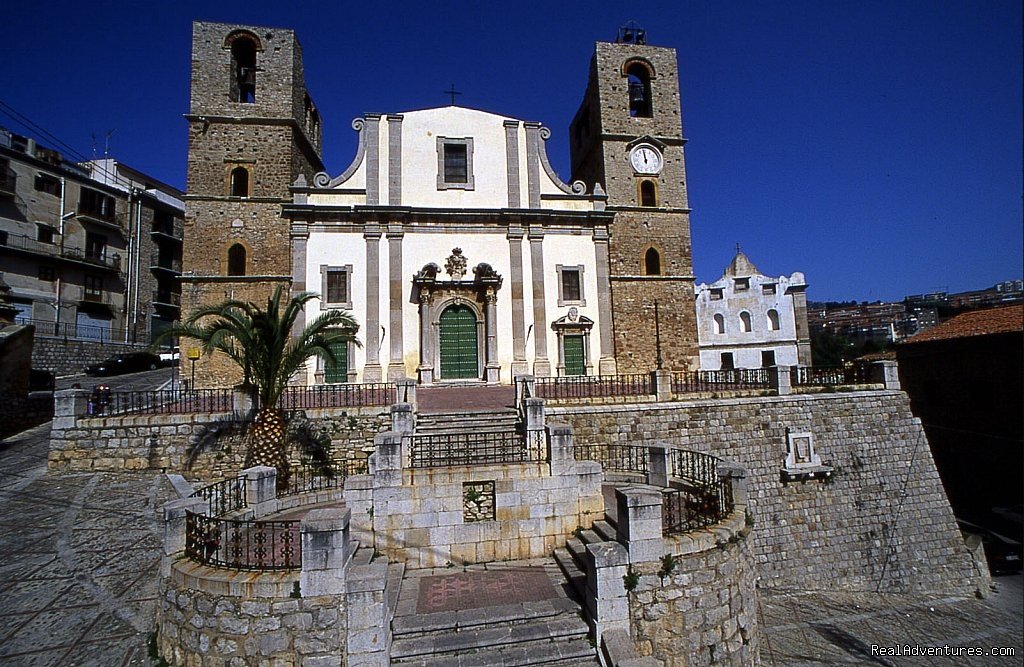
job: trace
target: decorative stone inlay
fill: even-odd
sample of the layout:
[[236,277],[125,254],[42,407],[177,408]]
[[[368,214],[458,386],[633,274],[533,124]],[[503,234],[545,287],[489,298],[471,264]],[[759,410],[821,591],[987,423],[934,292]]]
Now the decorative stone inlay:
[[463,482],[463,497],[464,501],[463,516],[465,522],[490,521],[495,520],[495,481],[485,481],[483,482]]
[[446,272],[455,280],[460,280],[465,275],[467,266],[467,260],[462,254],[462,249],[457,247],[453,249],[452,253],[447,260],[445,266]]

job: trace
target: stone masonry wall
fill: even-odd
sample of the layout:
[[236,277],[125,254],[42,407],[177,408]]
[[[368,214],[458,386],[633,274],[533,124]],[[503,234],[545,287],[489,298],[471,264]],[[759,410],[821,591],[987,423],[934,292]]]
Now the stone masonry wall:
[[81,374],[85,366],[99,362],[113,355],[135,351],[146,350],[147,346],[143,344],[131,344],[77,340],[54,337],[39,336],[37,332],[32,355],[32,368],[51,371],[59,376]]
[[654,655],[667,667],[701,667],[713,665],[757,665],[758,648],[756,574],[748,528],[730,531],[729,537],[718,542],[710,531],[704,531],[709,538],[701,546],[683,554],[675,553],[675,565],[667,576],[659,576],[663,564],[657,562],[634,565],[634,571],[640,575],[636,589],[629,594],[630,617],[634,639],[641,655]]
[[[638,445],[661,443],[669,446],[712,453],[747,468],[748,504],[755,525],[751,547],[763,586],[882,591],[928,591],[963,594],[975,592],[978,573],[956,525],[919,421],[911,413],[906,395],[898,391],[866,392],[747,398],[625,406],[619,405],[548,409],[551,420],[571,423],[577,443],[618,442]],[[786,453],[786,430],[813,432],[816,451],[835,472],[829,484],[816,481],[784,485],[779,476]]]
[[[63,471],[90,471],[149,470],[180,474],[194,480],[215,480],[236,475],[243,469],[247,434],[246,423],[234,420],[230,414],[148,415],[79,419],[72,426],[64,427],[62,420],[57,420],[51,433],[49,468]],[[373,443],[374,435],[388,427],[391,419],[385,409],[351,410],[334,416],[316,415],[311,419],[310,435],[328,441],[331,457],[336,460],[347,459],[354,455],[365,456],[360,449]],[[292,461],[298,461],[303,451],[301,436],[293,426],[294,418],[289,423]]]
[[183,667],[244,667],[252,665],[272,665],[282,667],[308,667],[345,664],[344,649],[347,633],[347,622],[344,596],[284,598],[236,598],[187,589],[170,584],[163,595],[158,612],[158,644],[161,656],[171,664]]

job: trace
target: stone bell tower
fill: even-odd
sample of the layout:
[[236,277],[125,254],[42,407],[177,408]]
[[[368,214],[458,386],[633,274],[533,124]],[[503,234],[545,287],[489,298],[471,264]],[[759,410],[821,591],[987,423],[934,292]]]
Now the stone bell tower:
[[698,367],[698,358],[690,229],[677,63],[675,49],[646,45],[646,31],[632,24],[621,28],[616,43],[597,42],[584,99],[570,127],[572,179],[601,184],[608,194],[608,209],[616,213],[610,232],[609,262],[616,361],[618,372],[650,371],[658,366],[659,346],[663,369],[678,370]]
[[[321,119],[305,87],[301,46],[291,30],[241,25],[195,22],[193,28],[190,110],[186,116],[189,126],[188,166],[183,258],[183,318],[200,306],[218,303],[228,298],[262,301],[280,284],[292,284],[292,256],[288,221],[281,216],[282,204],[291,200],[289,187],[302,174],[308,182],[321,169]],[[197,365],[196,383],[200,386],[225,386],[240,379],[226,359],[204,358]],[[186,357],[187,340],[182,342],[182,360]]]

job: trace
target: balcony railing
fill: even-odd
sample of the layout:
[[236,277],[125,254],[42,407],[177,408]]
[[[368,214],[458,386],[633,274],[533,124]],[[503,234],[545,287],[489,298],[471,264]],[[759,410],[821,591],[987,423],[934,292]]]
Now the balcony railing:
[[247,506],[246,489],[246,482],[245,477],[233,477],[200,488],[193,493],[191,497],[204,499],[209,502],[210,516],[217,517],[235,511]]
[[301,548],[300,521],[251,521],[217,518],[186,512],[186,540],[185,553],[191,559],[205,565],[243,570],[289,570],[301,568]]
[[40,254],[53,256],[58,254],[58,248],[55,244],[39,241],[34,238],[25,235],[15,234],[0,234],[0,246],[12,248]]
[[645,446],[624,445],[616,444],[574,444],[574,459],[579,460],[597,461],[605,472],[635,473],[646,475],[649,468],[649,448]]
[[15,320],[17,324],[27,324],[36,327],[35,336],[59,337],[71,339],[107,342],[125,341],[126,331],[122,328],[106,328],[94,325],[79,325],[75,322],[57,322],[18,316]]
[[286,491],[277,493],[279,496],[296,494],[333,489],[343,489],[345,481],[349,476],[368,473],[367,460],[346,460],[341,462],[333,462],[326,464],[304,463],[290,467],[288,486]]
[[847,367],[794,367],[790,369],[791,377],[791,385],[796,386],[832,386],[866,384],[872,382],[869,365],[863,364],[854,364]]
[[111,270],[120,271],[122,256],[118,253],[110,253],[106,251],[88,251],[75,248],[66,248],[60,253],[63,258],[103,267]]
[[90,400],[88,404],[89,414],[93,416],[100,416],[118,414],[177,414],[230,412],[233,408],[232,389],[215,389],[173,390],[154,390],[111,392],[105,396]]
[[547,460],[546,442],[542,431],[534,431],[526,434],[516,431],[453,433],[403,436],[403,448],[409,452],[411,468],[445,467],[538,462]]
[[677,394],[738,390],[761,389],[767,388],[769,384],[769,369],[763,368],[753,369],[707,370],[673,372],[672,377],[672,393]]

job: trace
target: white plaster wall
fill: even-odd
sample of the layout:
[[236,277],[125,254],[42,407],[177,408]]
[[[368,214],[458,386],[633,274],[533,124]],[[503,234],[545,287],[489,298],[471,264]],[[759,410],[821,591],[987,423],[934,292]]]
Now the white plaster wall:
[[[586,306],[577,306],[580,315],[593,320],[594,324],[591,330],[588,363],[594,366],[595,372],[600,350],[600,315],[598,311],[597,272],[596,253],[592,237],[588,234],[548,234],[544,235],[543,244],[544,266],[544,289],[548,321],[534,324],[534,336],[542,331],[547,338],[547,350],[553,374],[559,361],[558,338],[556,333],[551,327],[551,323],[569,313],[570,306],[558,307],[558,287],[559,277],[556,266],[561,265],[568,266],[583,265],[583,296]],[[532,322],[532,304],[529,308]]]

